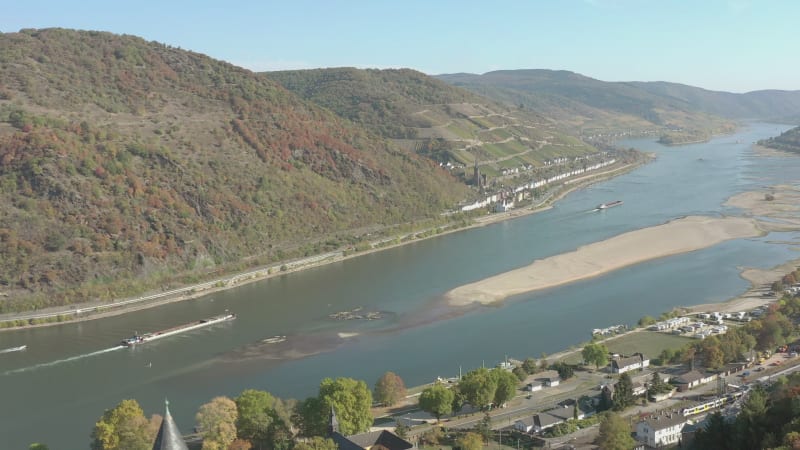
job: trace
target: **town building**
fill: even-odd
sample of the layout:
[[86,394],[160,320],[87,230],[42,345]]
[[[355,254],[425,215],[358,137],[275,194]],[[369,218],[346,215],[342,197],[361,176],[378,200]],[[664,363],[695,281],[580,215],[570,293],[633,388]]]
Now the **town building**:
[[337,446],[339,450],[368,450],[372,449],[389,450],[407,450],[412,448],[413,444],[386,430],[380,430],[346,436],[339,432],[339,427],[338,420],[332,406],[330,416],[330,420],[328,428],[328,436]]
[[670,445],[677,443],[681,440],[682,432],[689,420],[676,412],[668,414],[663,414],[649,417],[639,422],[636,427],[636,438],[644,443],[648,446],[653,448]]
[[620,374],[635,370],[643,369],[649,366],[649,359],[640,353],[636,353],[628,357],[617,357],[612,359],[611,364],[612,373]]
[[673,384],[678,388],[678,391],[682,392],[712,381],[717,378],[717,374],[712,373],[710,374],[702,373],[696,370],[692,370],[674,378],[671,382]]

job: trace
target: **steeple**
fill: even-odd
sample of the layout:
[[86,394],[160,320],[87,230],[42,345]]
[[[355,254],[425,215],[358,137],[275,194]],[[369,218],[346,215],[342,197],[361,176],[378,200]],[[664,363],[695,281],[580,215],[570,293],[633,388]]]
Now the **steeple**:
[[182,436],[169,411],[169,402],[165,398],[165,414],[156,438],[152,448],[154,450],[189,450]]
[[339,433],[339,424],[335,412],[333,405],[331,405],[330,418],[328,429],[328,434],[329,436],[334,434],[335,433]]

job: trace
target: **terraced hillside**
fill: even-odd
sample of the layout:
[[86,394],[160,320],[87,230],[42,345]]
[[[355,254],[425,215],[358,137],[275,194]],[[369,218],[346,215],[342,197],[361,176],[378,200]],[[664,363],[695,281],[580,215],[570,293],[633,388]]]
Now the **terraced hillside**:
[[470,179],[473,167],[477,164],[482,172],[493,177],[522,172],[543,166],[557,157],[577,157],[598,152],[595,148],[559,130],[554,122],[535,112],[505,105],[453,86],[419,72],[407,69],[393,70],[365,70],[349,68],[336,68],[292,71],[272,72],[264,74],[293,92],[369,129],[407,149],[429,157],[466,180]]
[[[732,119],[755,116],[763,109],[747,106],[760,95],[717,93],[688,86],[665,83],[605,82],[567,71],[539,70],[507,70],[491,72],[481,75],[463,73],[439,75],[438,78],[455,86],[462,87],[510,105],[521,105],[541,112],[581,136],[597,138],[603,135],[626,133],[668,134],[671,141],[677,141],[707,137],[714,133],[729,131],[733,125]],[[783,112],[795,110],[797,105],[796,94],[786,93]],[[733,104],[739,105],[729,114],[721,114]]]

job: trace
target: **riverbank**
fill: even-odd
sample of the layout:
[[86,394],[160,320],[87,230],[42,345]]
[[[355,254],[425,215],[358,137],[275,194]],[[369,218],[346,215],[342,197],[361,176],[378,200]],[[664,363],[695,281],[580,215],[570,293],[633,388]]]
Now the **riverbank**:
[[[653,156],[649,155],[634,163],[622,164],[604,171],[566,181],[537,202],[532,205],[502,213],[496,213],[476,218],[471,225],[463,227],[439,227],[433,230],[425,230],[396,236],[371,243],[369,249],[357,252],[337,251],[298,260],[278,263],[267,267],[262,267],[220,278],[160,293],[155,293],[132,299],[121,299],[110,302],[98,302],[69,305],[65,307],[50,308],[31,313],[7,314],[0,316],[0,322],[35,319],[44,322],[17,327],[0,328],[0,331],[57,325],[67,323],[99,319],[128,313],[180,301],[199,298],[247,284],[275,277],[322,266],[389,249],[435,237],[522,217],[549,209],[552,204],[570,193],[587,186],[628,172],[652,160]],[[49,318],[55,318],[62,315],[63,321],[45,322]]]
[[624,233],[606,240],[583,246],[574,251],[538,260],[527,266],[459,287],[448,292],[445,296],[451,306],[465,306],[473,303],[490,304],[515,295],[553,287],[602,275],[621,268],[658,258],[702,249],[730,239],[759,236],[765,234],[754,219],[732,217],[716,218],[695,216],[679,219],[657,226]]

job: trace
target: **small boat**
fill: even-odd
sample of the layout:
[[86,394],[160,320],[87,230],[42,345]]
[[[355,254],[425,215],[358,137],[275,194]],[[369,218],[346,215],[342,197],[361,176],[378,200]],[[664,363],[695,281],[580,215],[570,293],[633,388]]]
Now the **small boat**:
[[15,347],[14,347],[2,350],[0,350],[0,353],[7,353],[14,352],[23,351],[27,349],[27,345],[23,345]]
[[279,335],[281,336],[275,336],[268,338],[262,340],[263,343],[270,344],[275,344],[284,342],[288,338],[284,335]]
[[602,203],[596,207],[597,210],[601,210],[608,209],[613,207],[622,205],[623,201],[618,200],[607,203]]

